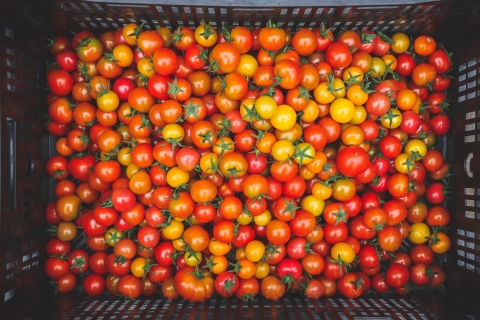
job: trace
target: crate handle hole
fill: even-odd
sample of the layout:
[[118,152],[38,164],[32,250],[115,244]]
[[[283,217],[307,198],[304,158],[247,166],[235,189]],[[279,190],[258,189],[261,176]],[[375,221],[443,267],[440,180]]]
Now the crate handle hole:
[[472,173],[470,163],[473,158],[473,153],[470,153],[467,157],[465,161],[465,169],[468,176],[468,177],[472,178],[473,176],[473,171]]

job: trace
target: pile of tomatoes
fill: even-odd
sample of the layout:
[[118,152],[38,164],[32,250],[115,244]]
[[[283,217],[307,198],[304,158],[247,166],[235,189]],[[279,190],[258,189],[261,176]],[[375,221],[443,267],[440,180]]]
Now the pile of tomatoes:
[[[133,299],[162,292],[167,299],[183,298],[193,301],[207,300],[214,294],[248,300],[261,293],[266,299],[279,299],[288,291],[300,291],[310,298],[329,297],[338,291],[350,299],[372,291],[408,294],[416,286],[440,287],[446,278],[435,255],[445,253],[451,246],[446,230],[451,215],[443,205],[448,192],[449,166],[436,148],[437,138],[449,132],[447,90],[450,84],[451,56],[429,35],[413,39],[400,32],[389,37],[381,32],[342,30],[336,36],[322,24],[319,28],[292,30],[268,23],[264,28],[226,27],[217,30],[205,22],[195,28],[144,30],[134,23],[99,35],[83,29],[70,39],[61,36],[51,39],[50,51],[55,59],[46,72],[49,86],[47,131],[57,137],[56,154],[47,161],[46,170],[57,183],[55,189],[57,200],[46,205],[46,219],[50,225],[45,270],[59,292],[69,292],[81,280],[85,291],[94,297],[106,291]],[[72,248],[72,242],[79,244],[84,237],[87,245]]]

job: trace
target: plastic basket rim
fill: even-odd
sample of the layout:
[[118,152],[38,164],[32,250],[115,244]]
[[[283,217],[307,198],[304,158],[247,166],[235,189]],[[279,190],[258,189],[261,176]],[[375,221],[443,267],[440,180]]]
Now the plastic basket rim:
[[380,8],[388,6],[408,5],[429,4],[435,4],[451,2],[454,0],[379,0],[381,1],[370,0],[304,0],[299,3],[295,1],[287,0],[276,0],[272,3],[266,4],[260,1],[250,0],[243,1],[233,0],[161,0],[101,0],[80,0],[84,2],[101,3],[115,5],[152,5],[163,6],[161,5],[178,6],[207,7],[213,7],[264,8],[295,7],[295,8],[316,7],[346,7],[359,6],[378,7]]

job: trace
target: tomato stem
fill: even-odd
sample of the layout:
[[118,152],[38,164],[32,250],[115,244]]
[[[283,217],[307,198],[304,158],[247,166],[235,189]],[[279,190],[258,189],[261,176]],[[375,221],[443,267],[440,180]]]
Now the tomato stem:
[[113,207],[113,203],[111,197],[108,198],[108,199],[98,205],[101,207],[104,208],[111,208]]
[[230,42],[234,39],[231,36],[231,27],[230,27],[226,25],[222,25],[220,33],[227,42]]
[[108,242],[106,239],[104,242],[105,244],[110,242],[111,240],[115,245],[124,237],[121,235],[119,235],[118,230],[114,227],[113,233],[108,231],[105,234],[110,236]]
[[236,142],[232,142],[226,143],[223,136],[220,136],[217,140],[215,144],[215,146],[221,150],[220,155],[223,155],[225,151],[233,150],[234,146]]
[[244,293],[242,296],[242,301],[246,302],[251,301],[253,301],[254,297],[257,293],[255,290],[254,292],[250,293]]
[[218,264],[213,262],[213,261],[215,257],[212,255],[210,259],[207,258],[206,261],[206,265],[201,268],[207,269],[211,272],[214,266]]
[[378,36],[379,34],[380,39],[387,43],[391,44],[395,44],[395,41],[394,41],[389,37],[387,35],[380,31],[377,31]]
[[78,268],[79,272],[82,274],[83,274],[83,270],[82,270],[84,265],[88,263],[87,262],[84,255],[78,257],[74,255],[72,257],[73,261],[73,265],[69,268],[72,269]]
[[126,263],[127,259],[122,255],[118,255],[120,256],[116,256],[114,260],[114,265],[118,265],[120,266]]
[[327,38],[331,40],[331,41],[335,41],[333,39],[330,35],[330,33],[332,29],[331,27],[327,29],[325,28],[325,24],[326,23],[322,22],[319,28],[319,31],[320,35],[323,39]]
[[288,274],[283,277],[282,276],[281,282],[287,285],[287,291],[291,289],[290,288],[292,283],[297,284],[298,284],[298,282],[294,280],[292,274]]
[[291,199],[291,201],[287,201],[287,198],[284,198],[285,208],[284,207],[283,213],[290,213],[292,220],[295,216],[297,209],[301,209],[301,207],[297,206],[295,200]]
[[172,40],[170,41],[173,43],[180,43],[183,36],[183,33],[181,33],[181,28],[179,25],[178,27],[174,32],[173,34],[169,34]]
[[365,290],[364,289],[362,285],[363,280],[364,282],[364,278],[360,276],[356,278],[355,281],[349,281],[354,285],[354,289],[356,292],[359,287],[361,290]]
[[213,32],[210,24],[212,23],[210,21],[207,23],[202,19],[201,25],[204,27],[204,31],[198,35],[202,36],[205,40],[208,40],[210,36],[214,34],[214,30]]
[[251,108],[248,107],[244,104],[242,104],[243,108],[244,111],[245,109],[245,115],[241,118],[246,121],[247,121],[251,124],[255,121],[259,120],[261,118],[256,109],[254,104]]
[[169,82],[168,81],[168,85],[169,89],[168,88],[167,94],[172,95],[173,95],[174,99],[177,100],[177,97],[178,93],[182,93],[185,91],[179,87],[177,83],[177,77],[175,77],[173,83]]
[[214,73],[216,73],[218,70],[220,66],[219,62],[217,61],[219,60],[213,60],[210,64],[207,70],[207,72]]

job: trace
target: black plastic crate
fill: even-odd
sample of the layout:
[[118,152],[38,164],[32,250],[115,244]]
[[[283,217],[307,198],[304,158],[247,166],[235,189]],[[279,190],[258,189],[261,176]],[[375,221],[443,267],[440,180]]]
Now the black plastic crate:
[[[265,3],[251,1],[239,2],[231,1],[146,0],[140,1],[114,0],[87,1],[71,0],[26,0],[12,1],[2,0],[0,4],[0,124],[1,144],[0,289],[0,318],[53,319],[135,319],[159,318],[170,319],[391,319],[472,319],[480,315],[480,203],[480,107],[480,2],[476,0],[425,1],[419,0],[359,0],[293,1],[281,0]],[[159,26],[198,25],[203,18],[214,26],[229,24],[265,25],[269,18],[291,28],[318,27],[322,22],[336,30],[342,28],[380,30],[387,33],[404,32],[412,35],[427,34],[434,36],[454,54],[453,82],[450,91],[452,128],[446,140],[447,157],[452,169],[453,198],[447,203],[452,215],[450,230],[452,248],[443,264],[447,274],[446,295],[421,292],[409,297],[389,296],[370,296],[354,300],[338,297],[313,300],[291,295],[274,302],[259,297],[252,302],[217,298],[201,303],[193,303],[182,300],[167,301],[160,296],[125,302],[111,297],[90,298],[78,291],[62,295],[54,295],[43,272],[44,248],[47,238],[45,232],[44,207],[51,197],[53,183],[44,172],[44,163],[53,150],[54,142],[44,131],[44,111],[45,61],[48,57],[44,39],[52,34],[60,35],[86,28],[98,32],[119,27],[130,22],[143,23],[150,30]]]

